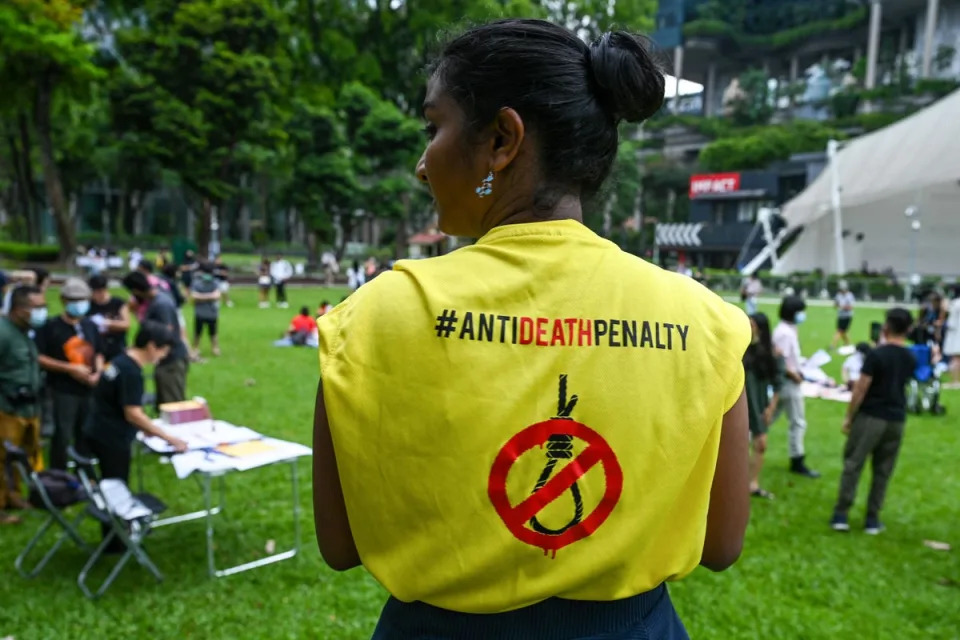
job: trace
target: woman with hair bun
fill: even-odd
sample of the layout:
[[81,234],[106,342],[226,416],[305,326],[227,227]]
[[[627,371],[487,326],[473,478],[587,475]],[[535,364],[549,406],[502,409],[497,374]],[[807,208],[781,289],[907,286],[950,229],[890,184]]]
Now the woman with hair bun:
[[605,181],[618,150],[618,124],[646,120],[663,105],[665,79],[641,37],[614,31],[587,45],[569,30],[540,20],[510,19],[474,27],[448,43],[431,70],[423,109],[428,141],[415,173],[433,195],[443,232],[478,239],[475,244],[434,259],[399,262],[319,320],[321,381],[315,402],[314,503],[319,550],[336,571],[364,565],[391,594],[373,636],[378,639],[455,638],[687,638],[664,584],[703,565],[718,572],[732,565],[740,554],[749,510],[748,427],[742,359],[752,333],[746,315],[689,278],[667,272],[625,252],[583,226],[583,209]]

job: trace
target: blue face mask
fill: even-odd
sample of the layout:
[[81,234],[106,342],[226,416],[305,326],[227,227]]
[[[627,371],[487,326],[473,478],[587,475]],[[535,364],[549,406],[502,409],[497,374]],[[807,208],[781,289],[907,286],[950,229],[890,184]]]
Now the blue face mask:
[[48,315],[48,311],[46,307],[45,307],[31,309],[29,322],[30,326],[35,329],[43,327],[47,320]]
[[804,323],[807,318],[806,311],[798,311],[795,316],[795,324],[799,325]]
[[68,315],[74,318],[80,318],[86,315],[90,307],[90,302],[87,300],[81,300],[79,301],[73,301],[66,303],[65,310]]

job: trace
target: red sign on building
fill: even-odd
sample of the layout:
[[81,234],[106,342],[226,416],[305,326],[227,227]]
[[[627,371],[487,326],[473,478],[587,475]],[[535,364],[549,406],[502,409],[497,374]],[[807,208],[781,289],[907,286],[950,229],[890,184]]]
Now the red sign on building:
[[721,194],[740,191],[740,173],[719,173],[717,174],[708,174],[692,175],[690,179],[689,195],[691,199],[716,194]]

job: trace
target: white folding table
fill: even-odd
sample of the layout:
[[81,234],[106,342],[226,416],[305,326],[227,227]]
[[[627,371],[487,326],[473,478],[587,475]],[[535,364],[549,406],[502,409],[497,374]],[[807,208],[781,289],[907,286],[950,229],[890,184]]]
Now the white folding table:
[[[207,420],[179,425],[168,425],[156,419],[155,424],[172,434],[187,441],[190,448],[185,454],[173,454],[169,446],[161,439],[138,437],[142,446],[137,448],[138,453],[143,450],[169,457],[180,479],[193,475],[198,480],[203,496],[203,509],[158,520],[152,524],[154,528],[205,518],[208,573],[211,577],[218,578],[246,571],[295,557],[299,551],[301,542],[298,473],[298,462],[301,457],[313,455],[310,448],[299,444],[265,437],[251,430],[215,420]],[[289,463],[292,493],[292,513],[294,528],[294,542],[292,547],[256,560],[221,569],[217,568],[215,558],[215,517],[224,510],[224,486],[227,475]],[[271,450],[240,457],[233,457],[216,451],[215,446],[222,444],[236,444],[260,439]],[[139,486],[143,488],[142,462],[137,464]],[[213,503],[213,484],[216,479],[218,497],[217,504]]]

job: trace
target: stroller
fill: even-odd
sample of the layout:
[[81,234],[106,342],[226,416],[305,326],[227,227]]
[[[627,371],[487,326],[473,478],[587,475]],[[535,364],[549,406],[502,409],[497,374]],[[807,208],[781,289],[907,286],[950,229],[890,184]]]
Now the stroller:
[[925,344],[916,344],[909,347],[913,353],[917,363],[913,378],[908,384],[907,393],[907,411],[920,415],[927,411],[934,415],[943,415],[946,410],[940,403],[940,394],[941,386],[939,378],[940,369],[932,363],[932,348]]

